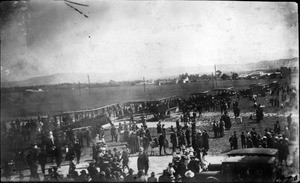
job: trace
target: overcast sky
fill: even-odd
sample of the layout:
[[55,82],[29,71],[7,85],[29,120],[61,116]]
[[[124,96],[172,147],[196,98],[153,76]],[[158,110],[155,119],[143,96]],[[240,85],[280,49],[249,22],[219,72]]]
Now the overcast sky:
[[90,6],[86,7],[70,4],[86,14],[88,18],[66,5],[64,1],[47,1],[31,0],[22,2],[1,2],[1,81],[10,80],[19,80],[31,77],[59,73],[101,73],[145,71],[149,69],[158,69],[162,67],[195,66],[229,63],[240,63],[298,57],[298,11],[296,3],[252,2],[211,2],[189,1],[86,1],[73,0]]

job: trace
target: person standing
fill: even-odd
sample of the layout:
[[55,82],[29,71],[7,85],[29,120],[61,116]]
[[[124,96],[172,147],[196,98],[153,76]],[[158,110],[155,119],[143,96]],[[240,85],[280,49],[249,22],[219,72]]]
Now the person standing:
[[128,171],[130,170],[128,165],[129,161],[129,156],[126,146],[125,147],[124,145],[123,150],[120,161],[122,161],[122,168],[124,173],[125,167],[129,170]]
[[[114,125],[112,123],[111,132],[111,139],[113,140],[111,140],[113,143],[114,139],[116,139],[116,129]],[[117,143],[117,140],[116,141]]]
[[206,155],[209,148],[209,136],[206,130],[205,129],[202,135],[203,140],[203,144],[204,150],[203,155]]
[[76,139],[74,144],[74,148],[77,162],[78,165],[80,162],[81,152],[81,148],[79,142],[79,141],[80,140]]
[[185,135],[188,147],[190,144],[190,138],[191,134],[190,136],[191,133],[189,127],[187,127],[185,133]]
[[61,144],[57,144],[57,145],[54,150],[54,154],[55,160],[56,163],[58,168],[60,168],[60,166],[62,162],[62,149]]
[[45,176],[45,166],[47,162],[47,156],[46,151],[44,147],[43,148],[42,146],[41,151],[38,155],[38,161],[41,167],[42,172]]
[[160,120],[159,123],[157,125],[157,134],[164,133],[162,131],[161,122]]
[[229,139],[230,145],[230,149],[233,150],[233,135],[232,133]]
[[161,151],[163,147],[164,151],[164,153],[167,154],[166,152],[165,145],[165,134],[162,133],[161,135],[160,133],[159,140],[160,151],[159,152],[161,156]]
[[82,128],[79,132],[78,130],[77,137],[79,141],[80,146],[83,147],[83,140],[84,132]]
[[40,179],[37,171],[38,169],[37,161],[38,159],[38,155],[37,144],[33,144],[31,148],[30,152],[27,156],[26,158],[28,165],[30,168],[30,173],[31,173],[30,177],[30,181],[39,181]]
[[148,153],[148,149],[150,145],[150,142],[147,136],[144,134],[142,137],[142,141],[143,147],[146,153],[147,151]]
[[280,127],[279,121],[277,121],[274,126],[274,130],[275,134],[279,134],[281,130]]
[[233,149],[237,149],[238,147],[238,139],[236,135],[236,131],[234,131],[233,138]]
[[258,104],[256,111],[256,117],[257,123],[260,123],[261,120],[263,120],[263,116],[264,116],[263,114],[263,110],[260,104]]
[[87,147],[90,147],[91,136],[91,132],[89,128],[87,127],[86,126],[85,138],[86,136]]
[[91,178],[91,182],[95,182],[98,181],[98,173],[99,173],[95,165],[95,161],[93,159],[93,161],[89,163],[89,167],[87,168],[88,174],[89,174]]
[[216,123],[216,121],[214,121],[213,124],[213,126],[214,138],[217,138],[217,135],[218,127]]
[[224,135],[224,125],[225,127],[224,122],[222,119],[219,124],[219,132],[221,137],[225,136]]
[[177,144],[177,138],[175,132],[171,132],[170,139],[171,144],[172,142],[172,152],[173,154],[176,150]]
[[245,137],[244,132],[242,132],[241,137],[241,147],[244,148],[246,147],[246,141]]
[[147,175],[149,167],[149,159],[147,154],[145,153],[143,148],[141,146],[139,152],[139,153],[137,161],[138,170],[142,170],[146,173],[144,174]]

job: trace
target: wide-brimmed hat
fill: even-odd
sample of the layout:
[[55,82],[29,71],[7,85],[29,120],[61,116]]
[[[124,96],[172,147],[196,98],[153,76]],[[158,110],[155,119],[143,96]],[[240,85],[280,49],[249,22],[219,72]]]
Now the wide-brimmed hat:
[[193,178],[195,174],[190,170],[189,169],[186,173],[185,171],[185,177],[192,178]]

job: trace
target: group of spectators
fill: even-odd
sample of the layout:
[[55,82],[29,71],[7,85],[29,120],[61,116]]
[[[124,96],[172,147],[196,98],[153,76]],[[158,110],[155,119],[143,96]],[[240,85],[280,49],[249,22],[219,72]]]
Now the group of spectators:
[[209,95],[205,95],[197,97],[190,97],[189,99],[185,99],[181,100],[179,104],[179,108],[183,113],[183,114],[193,110],[198,111],[199,115],[203,114],[201,113],[207,111],[207,112],[212,111],[216,111],[220,110],[222,114],[223,113],[227,110],[230,109],[231,103],[231,98],[228,94],[228,93],[223,92],[216,96]]
[[[263,136],[256,132],[255,128],[251,128],[253,129],[249,131],[242,131],[240,135],[240,142],[241,148],[273,148],[278,149],[279,159],[280,163],[285,162],[286,166],[287,164],[287,158],[289,154],[289,148],[290,142],[291,140],[295,140],[297,132],[296,131],[297,129],[296,124],[291,122],[291,113],[287,118],[287,126],[285,126],[284,130],[281,130],[281,125],[278,120],[274,125],[274,129],[268,128],[265,129],[265,132]],[[230,135],[229,141],[231,150],[236,149],[238,149],[238,137],[236,131],[234,131],[234,133]]]
[[225,134],[225,130],[230,130],[232,123],[231,125],[231,120],[229,116],[228,117],[228,113],[226,110],[223,115],[221,117],[219,122],[213,121],[212,128],[214,129],[212,129],[214,133],[214,138],[223,137]]

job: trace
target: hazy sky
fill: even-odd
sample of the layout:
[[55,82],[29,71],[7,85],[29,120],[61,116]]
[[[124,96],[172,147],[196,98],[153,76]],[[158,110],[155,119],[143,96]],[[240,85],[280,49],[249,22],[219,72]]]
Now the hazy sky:
[[32,0],[21,2],[1,2],[1,81],[25,79],[31,77],[59,73],[90,73],[139,72],[166,67],[210,65],[228,63],[240,63],[296,57],[298,56],[298,11],[296,3],[250,2],[154,1],[73,1],[89,5],[88,7],[72,5],[86,14],[88,18],[66,5],[64,1],[49,1]]

